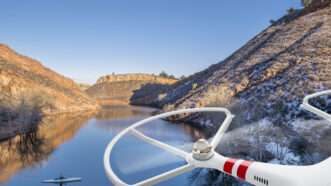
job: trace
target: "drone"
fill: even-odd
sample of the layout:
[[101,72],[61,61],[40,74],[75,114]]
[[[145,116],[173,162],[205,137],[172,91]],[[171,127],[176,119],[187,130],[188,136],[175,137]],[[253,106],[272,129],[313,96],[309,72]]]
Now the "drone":
[[[110,181],[117,186],[126,186],[130,185],[120,179],[114,172],[110,162],[110,158],[114,145],[127,133],[132,132],[135,136],[144,141],[185,160],[187,164],[139,182],[131,185],[140,186],[154,185],[161,182],[187,172],[189,172],[196,168],[204,168],[215,169],[239,179],[257,186],[331,186],[331,179],[330,175],[331,167],[331,157],[317,164],[305,166],[287,165],[282,165],[259,162],[243,160],[224,156],[216,152],[215,149],[222,139],[234,117],[234,116],[228,109],[219,107],[206,107],[202,108],[194,108],[177,110],[168,112],[153,116],[138,122],[125,129],[113,138],[106,148],[103,161],[106,174]],[[157,119],[166,118],[173,115],[188,113],[196,113],[198,112],[220,112],[224,113],[226,117],[218,130],[209,143],[206,139],[200,139],[194,143],[193,148],[191,153],[182,150],[147,136],[135,129]],[[309,102],[312,98],[325,95],[331,95],[331,89],[306,96],[303,101],[300,107],[317,115],[331,122],[331,115],[311,105]]]

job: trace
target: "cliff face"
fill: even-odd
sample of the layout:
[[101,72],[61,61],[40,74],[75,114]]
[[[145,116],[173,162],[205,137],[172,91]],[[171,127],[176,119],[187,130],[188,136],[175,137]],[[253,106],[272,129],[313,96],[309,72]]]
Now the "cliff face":
[[71,112],[84,110],[97,109],[97,104],[84,93],[80,89],[73,81],[43,66],[37,61],[25,56],[20,55],[5,45],[0,45],[0,106],[8,109],[13,108],[22,103],[30,102],[33,104],[37,104],[32,102],[38,100],[38,104],[43,114],[50,114],[64,112]]
[[154,75],[138,73],[134,73],[130,74],[124,74],[112,75],[108,75],[101,77],[97,80],[97,84],[102,83],[112,83],[116,82],[135,81],[143,81],[152,83],[167,84],[172,84],[176,82],[178,80],[158,76]]
[[[153,75],[143,74],[124,74],[120,75],[109,75],[102,77],[97,80],[97,83],[86,90],[87,94],[96,99],[102,104],[129,104],[131,99],[131,103],[135,101],[130,98],[134,95],[137,90],[150,85],[161,87],[166,87],[171,84],[175,83],[177,80],[173,79],[165,78]],[[156,91],[161,91],[161,88],[158,90]]]
[[[161,99],[154,100],[153,104],[163,107],[167,110],[177,108],[209,106],[222,106],[233,107],[233,111],[239,107],[245,121],[258,120],[265,117],[269,117],[273,120],[287,121],[297,117],[302,114],[299,107],[303,97],[310,93],[331,88],[331,9],[328,5],[311,10],[305,9],[302,11],[298,11],[284,17],[259,34],[225,60],[208,68],[181,81],[171,87],[171,91],[166,92]],[[212,116],[204,117],[185,117],[190,121],[206,122],[209,120],[214,120]]]

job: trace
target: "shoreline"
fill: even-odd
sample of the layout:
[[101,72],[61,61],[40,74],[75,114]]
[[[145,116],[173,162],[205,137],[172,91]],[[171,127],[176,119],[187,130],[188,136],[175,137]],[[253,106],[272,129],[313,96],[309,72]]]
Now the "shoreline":
[[23,125],[17,121],[13,121],[3,124],[5,125],[0,126],[0,143],[11,139],[19,135],[29,133],[35,131],[39,126],[43,124],[44,120],[50,117],[65,115],[70,114],[78,114],[76,115],[89,113],[92,114],[96,114],[99,109],[95,109],[97,110],[86,110],[74,111],[60,112],[49,114],[51,113],[45,114],[43,114],[40,119],[42,119],[37,123],[32,123],[27,125]]

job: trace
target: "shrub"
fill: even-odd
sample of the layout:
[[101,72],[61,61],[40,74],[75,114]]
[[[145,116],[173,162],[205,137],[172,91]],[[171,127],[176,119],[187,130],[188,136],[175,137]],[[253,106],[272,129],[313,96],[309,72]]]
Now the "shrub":
[[181,75],[179,79],[182,80],[186,78],[186,76],[182,75],[182,77]]
[[192,86],[192,90],[196,89],[198,86],[198,84],[197,83],[193,83]]
[[288,15],[291,15],[295,13],[295,9],[292,7],[287,10]]
[[169,76],[165,71],[161,71],[159,75],[161,77],[167,78]]
[[271,25],[273,25],[278,21],[276,21],[272,19],[269,21]]
[[164,71],[161,71],[159,75],[161,77],[173,79],[176,79],[174,75],[169,74]]

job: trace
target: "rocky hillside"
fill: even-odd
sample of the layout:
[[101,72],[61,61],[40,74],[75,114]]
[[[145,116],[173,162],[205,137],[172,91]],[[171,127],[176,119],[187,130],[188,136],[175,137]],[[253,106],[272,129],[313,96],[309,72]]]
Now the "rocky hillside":
[[73,81],[45,67],[39,62],[28,57],[18,54],[7,46],[3,45],[0,45],[0,92],[1,90],[0,99],[1,105],[11,106],[16,105],[22,101],[22,99],[28,99],[28,97],[39,97],[44,104],[42,106],[42,111],[47,114],[63,112],[70,112],[84,110],[88,110],[97,108],[96,103],[92,100],[83,92],[80,89]]
[[[299,108],[301,102],[304,95],[318,91],[331,88],[331,10],[329,6],[324,6],[317,9],[309,7],[307,9],[294,11],[285,16],[263,31],[226,59],[214,65],[179,82],[171,87],[171,91],[169,91],[158,99],[153,100],[153,104],[166,109],[208,106],[224,106],[240,108],[245,120],[253,121],[269,116],[274,119],[290,120],[302,114]],[[206,120],[199,118],[200,121],[208,122]],[[192,117],[187,119],[192,121]]]
[[[165,87],[176,82],[176,79],[171,79],[153,75],[145,74],[121,74],[119,75],[109,75],[102,77],[98,79],[96,84],[90,87],[86,90],[87,94],[96,99],[102,104],[129,104],[130,100],[135,91],[142,88],[145,89],[150,86],[156,86],[160,88],[159,91]],[[139,102],[143,98],[136,96],[134,100],[131,100],[133,102]]]
[[38,124],[43,115],[88,110],[95,110],[98,106],[95,101],[91,99],[71,80],[58,74],[55,72],[45,67],[37,61],[17,53],[5,45],[0,45],[0,125],[0,139],[11,136],[17,133],[25,132],[30,129],[33,124]]

